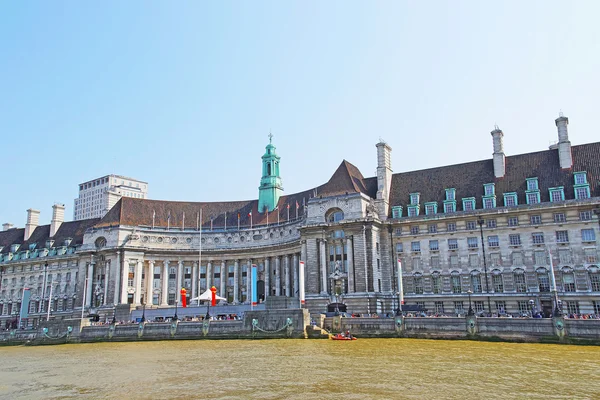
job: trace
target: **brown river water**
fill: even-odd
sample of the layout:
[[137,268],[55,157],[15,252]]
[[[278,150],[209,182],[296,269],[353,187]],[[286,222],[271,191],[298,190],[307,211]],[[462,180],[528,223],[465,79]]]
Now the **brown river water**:
[[490,343],[485,342],[400,339],[360,339],[356,341],[300,340],[209,340],[88,344],[33,347],[0,347],[0,399],[311,399],[600,399],[600,347],[538,344]]

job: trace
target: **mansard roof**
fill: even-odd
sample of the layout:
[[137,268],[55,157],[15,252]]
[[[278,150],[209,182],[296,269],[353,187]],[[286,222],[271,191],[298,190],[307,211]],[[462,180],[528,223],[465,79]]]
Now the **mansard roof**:
[[50,225],[42,225],[35,228],[28,240],[24,240],[24,233],[25,229],[21,228],[0,232],[0,246],[3,246],[1,253],[9,253],[11,244],[20,244],[19,252],[20,251],[29,249],[30,244],[36,244],[36,249],[44,248],[48,239],[54,240],[54,247],[63,246],[64,241],[68,238],[72,238],[71,246],[81,245],[83,242],[83,237],[86,230],[100,221],[99,217],[92,219],[64,222],[62,223],[54,236],[50,238]]
[[445,188],[456,188],[457,211],[462,211],[462,198],[476,197],[476,208],[482,208],[483,185],[487,183],[495,183],[495,191],[499,207],[503,202],[503,193],[516,192],[519,204],[526,204],[527,178],[537,177],[540,191],[540,202],[550,202],[548,188],[564,186],[565,200],[574,199],[574,181],[573,172],[586,171],[591,197],[600,196],[600,142],[594,143],[572,146],[573,168],[569,170],[561,170],[559,162],[558,150],[554,149],[505,157],[507,170],[503,178],[495,179],[492,159],[394,174],[392,178],[390,198],[390,206],[410,204],[410,193],[420,192],[420,203],[433,202],[441,203],[445,198]]

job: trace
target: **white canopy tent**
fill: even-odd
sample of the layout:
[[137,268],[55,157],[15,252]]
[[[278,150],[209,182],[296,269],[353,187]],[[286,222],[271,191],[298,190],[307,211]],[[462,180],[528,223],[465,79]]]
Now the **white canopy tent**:
[[[195,298],[190,299],[190,302],[197,301],[199,305],[199,301],[211,301],[212,299],[212,293],[210,289],[207,289],[206,291],[199,296]],[[217,301],[222,300],[227,300],[219,295],[215,295],[215,298]]]

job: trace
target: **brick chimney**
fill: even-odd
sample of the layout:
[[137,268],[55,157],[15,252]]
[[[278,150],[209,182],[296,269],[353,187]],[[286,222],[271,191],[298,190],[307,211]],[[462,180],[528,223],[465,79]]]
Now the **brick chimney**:
[[54,237],[54,236],[64,221],[64,214],[65,208],[64,204],[56,204],[52,207],[53,209],[52,218],[50,226],[50,232],[49,237]]
[[33,232],[39,224],[39,219],[40,211],[31,208],[27,210],[27,221],[25,226],[24,241],[28,240]]

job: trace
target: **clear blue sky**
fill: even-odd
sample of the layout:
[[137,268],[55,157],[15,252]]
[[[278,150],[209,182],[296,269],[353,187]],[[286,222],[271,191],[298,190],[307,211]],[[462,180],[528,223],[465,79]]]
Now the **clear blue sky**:
[[0,3],[0,155],[3,176],[0,192],[0,222],[24,226],[28,207],[41,209],[41,223],[49,223],[53,202],[65,203],[67,220],[71,219],[79,182],[114,173],[148,181],[151,199],[198,201],[257,199],[262,156],[271,128],[280,158],[285,193],[299,192],[326,182],[344,158],[354,164],[367,176],[373,176],[376,166],[376,144],[380,137],[391,145],[394,173],[492,157],[491,131],[496,122],[505,133],[505,150],[508,155],[546,149],[557,137],[554,121],[561,109],[570,119],[570,138],[573,145],[598,141],[600,79],[600,1],[500,1],[367,2],[329,1],[161,2],[157,1],[35,2],[4,1]]

